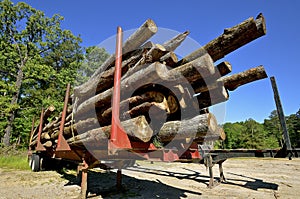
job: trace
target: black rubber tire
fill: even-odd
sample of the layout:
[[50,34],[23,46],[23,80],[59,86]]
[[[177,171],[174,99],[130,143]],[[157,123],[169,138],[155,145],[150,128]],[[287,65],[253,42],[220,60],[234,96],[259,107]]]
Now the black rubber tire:
[[30,168],[31,168],[32,162],[32,155],[31,155],[29,156],[28,157],[28,163]]
[[32,154],[32,159],[31,170],[35,172],[38,172],[40,169],[40,156],[37,154]]

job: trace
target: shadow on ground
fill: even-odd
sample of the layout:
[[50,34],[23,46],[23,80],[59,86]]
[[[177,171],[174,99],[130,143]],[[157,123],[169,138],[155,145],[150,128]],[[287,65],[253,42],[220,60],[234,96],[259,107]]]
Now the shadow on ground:
[[[197,196],[203,195],[198,190],[197,192],[165,184],[158,180],[159,176],[172,177],[180,180],[185,179],[192,180],[198,183],[202,183],[208,186],[209,179],[209,175],[203,175],[199,172],[191,169],[181,168],[188,172],[174,172],[156,169],[151,169],[138,166],[127,168],[127,170],[139,173],[152,174],[157,176],[157,178],[149,179],[147,180],[134,178],[126,175],[122,175],[122,183],[123,187],[120,191],[116,189],[116,172],[111,172],[89,171],[88,176],[88,191],[90,197],[102,195],[102,198],[173,198],[186,198],[188,193]],[[263,189],[278,190],[278,185],[270,182],[265,182],[261,179],[258,179],[234,173],[228,173],[232,177],[227,179],[226,184],[234,186],[239,186],[248,189],[254,190]],[[62,177],[69,181],[66,185],[80,185],[80,180],[73,175],[62,172]],[[215,179],[219,181],[219,178]]]
[[[108,172],[92,171],[94,170],[88,172],[88,197],[100,196],[103,198],[151,198],[185,198],[187,197],[186,193],[194,194],[199,196],[202,195],[201,193],[183,189],[178,188],[167,185],[156,179],[143,180],[128,176],[122,174],[122,189],[117,191],[116,184],[116,172]],[[68,174],[64,172],[60,172],[63,178],[68,180],[68,183],[64,186],[76,185],[80,186],[81,179],[72,174]]]

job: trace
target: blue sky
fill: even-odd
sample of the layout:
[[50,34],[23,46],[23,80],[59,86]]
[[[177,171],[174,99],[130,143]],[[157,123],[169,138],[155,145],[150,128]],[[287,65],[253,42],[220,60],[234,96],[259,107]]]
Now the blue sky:
[[[270,1],[252,0],[219,0],[203,1],[199,0],[189,1],[162,1],[157,0],[145,1],[132,0],[128,1],[110,1],[88,0],[81,1],[73,0],[46,0],[42,1],[32,0],[24,0],[35,8],[44,11],[48,17],[56,13],[65,17],[62,27],[70,30],[76,35],[80,35],[83,40],[83,46],[89,46],[96,45],[115,34],[117,26],[121,26],[125,30],[133,29],[139,27],[146,19],[151,18],[160,27],[182,32],[190,30],[190,37],[195,40],[202,46],[222,33],[224,28],[232,27],[250,17],[255,17],[261,12],[265,16],[267,27],[267,35],[262,37],[226,56],[223,60],[229,61],[233,68],[232,74],[237,73],[263,64],[269,76],[275,76],[284,110],[286,116],[297,112],[300,107],[300,95],[299,82],[300,68],[298,59],[300,55],[300,39],[299,35],[300,29],[300,0],[274,0]],[[270,112],[276,108],[269,79],[264,79],[241,87],[230,93],[230,98],[223,107],[226,107],[225,122],[241,121],[251,118],[261,122],[270,115]]]

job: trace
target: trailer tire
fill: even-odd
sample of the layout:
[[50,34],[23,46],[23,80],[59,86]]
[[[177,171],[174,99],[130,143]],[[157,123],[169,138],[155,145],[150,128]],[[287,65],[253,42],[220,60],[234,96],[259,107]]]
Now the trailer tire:
[[33,154],[32,157],[31,170],[35,172],[39,171],[40,169],[40,156],[36,154]]
[[31,155],[29,156],[28,157],[28,162],[30,169],[32,165],[32,155]]

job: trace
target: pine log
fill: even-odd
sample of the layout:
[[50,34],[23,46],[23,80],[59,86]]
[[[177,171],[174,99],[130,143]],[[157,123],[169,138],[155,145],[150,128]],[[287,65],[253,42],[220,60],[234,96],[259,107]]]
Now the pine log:
[[[80,134],[81,133],[86,132],[93,129],[99,128],[99,126],[100,126],[97,118],[88,118],[88,119],[81,121],[78,122],[72,125],[68,126],[64,128],[63,134],[65,138],[69,138],[74,135]],[[58,138],[59,132],[60,131],[57,131],[51,135],[51,139],[55,140],[56,139]]]
[[202,143],[208,141],[215,141],[220,140],[224,141],[226,139],[226,135],[224,129],[222,127],[218,127],[217,132],[216,134],[203,136],[204,137],[199,137],[195,139],[194,138],[194,142],[198,143]]
[[[46,125],[45,126],[42,131],[43,132],[47,132],[52,129],[58,127],[59,127],[62,116],[62,114],[61,112],[57,118],[56,116],[56,119],[48,124]],[[66,120],[64,121],[69,122],[72,118],[72,116],[73,106],[69,106],[66,113],[67,115]]]
[[[51,105],[44,111],[43,118],[43,126],[45,126],[48,118],[50,117],[53,112],[54,112],[55,108],[53,105]],[[33,140],[37,139],[37,135],[39,130],[39,123],[36,128],[34,130],[32,134],[32,140]]]
[[230,63],[226,61],[222,62],[217,65],[215,70],[218,71],[220,77],[224,76],[228,74],[232,71],[232,67]]
[[169,52],[163,56],[161,57],[159,61],[163,64],[169,67],[174,68],[176,65],[178,61],[178,57],[176,55],[173,51],[171,51]]
[[153,63],[154,62],[159,61],[160,58],[167,53],[166,49],[161,45],[157,44],[151,48],[145,55],[146,56],[141,57],[141,58],[135,65],[130,68],[129,69],[125,75],[123,75],[122,79],[124,79],[135,73],[140,70],[148,66],[149,63]]
[[[150,19],[149,19],[143,23],[124,43],[122,49],[123,54],[133,51],[137,49],[146,41],[150,38],[156,33],[158,29],[154,21]],[[91,79],[92,79],[96,77],[102,72],[107,69],[108,65],[109,66],[113,64],[115,60],[115,55],[113,54],[97,69],[91,77]]]
[[177,35],[171,39],[163,43],[162,46],[168,51],[175,51],[176,48],[181,45],[181,44],[186,38],[189,34],[190,32],[188,31],[184,31],[186,32]]
[[226,55],[260,37],[266,34],[266,29],[265,20],[262,14],[259,14],[256,19],[252,18],[252,17],[233,27],[225,29],[223,34],[208,43],[207,44],[188,55],[178,62],[178,66],[191,61],[204,54],[208,53],[211,57],[214,62],[222,58]]
[[242,85],[255,81],[265,78],[267,78],[267,75],[265,71],[263,66],[259,66],[255,68],[252,68],[243,72],[236,74],[230,76],[224,77],[217,81],[220,81],[224,83],[225,88],[231,91],[235,90],[237,88]]
[[[125,79],[121,81],[121,92],[127,93],[131,93],[141,86],[151,83],[157,83],[165,81],[168,82],[172,82],[177,85],[178,82],[190,81],[196,80],[200,78],[204,78],[214,73],[214,67],[210,64],[210,60],[209,56],[202,56],[193,61],[179,67],[175,68],[169,71],[166,66],[157,62],[152,64],[143,70],[139,71]],[[74,114],[79,115],[83,115],[88,112],[92,110],[96,107],[107,107],[111,102],[112,92],[112,88],[90,98],[78,106],[78,108]]]
[[43,142],[43,146],[48,148],[52,146],[52,141],[49,140],[44,143]]
[[127,118],[131,116],[135,117],[139,115],[144,115],[144,114],[149,112],[150,108],[154,107],[159,108],[157,109],[167,112],[165,113],[170,113],[168,106],[168,105],[167,101],[161,103],[153,102],[145,102],[131,109],[123,114],[123,117]]
[[197,97],[199,109],[207,108],[213,105],[227,101],[229,99],[229,95],[227,89],[226,91],[225,87],[224,87],[220,86],[222,87],[218,87],[212,90],[207,91],[199,94]]
[[[135,118],[121,122],[122,127],[131,139],[140,141],[147,142],[152,138],[153,132],[151,128],[149,126],[144,116],[140,116]],[[86,144],[90,142],[96,142],[100,141],[107,140],[109,139],[111,130],[111,126],[107,126],[95,129],[94,129],[82,134],[78,135],[67,140],[67,142],[71,145],[81,145]]]
[[[157,32],[157,27],[153,20],[149,19],[139,27],[124,43],[122,49],[123,54],[137,50],[140,46]],[[90,91],[94,91],[97,87],[97,83],[101,76],[103,71],[107,70],[114,66],[115,58],[115,54],[113,54],[97,69],[88,81],[81,85],[74,88],[74,89],[74,93],[78,95],[75,91],[88,90],[84,92],[86,93],[90,93]],[[78,97],[75,101],[74,111],[75,111],[80,102],[78,102]],[[87,87],[90,89],[85,89]]]
[[199,115],[193,118],[188,120],[176,121],[171,121],[164,123],[159,132],[156,136],[156,139],[161,142],[164,143],[172,141],[173,139],[177,140],[180,139],[193,138],[197,138],[206,136],[210,135],[214,135],[219,133],[216,119],[213,114],[209,113],[207,114]]
[[265,71],[263,66],[257,66],[259,67],[252,68],[242,72],[233,75],[221,77],[216,81],[211,84],[205,85],[203,86],[193,85],[196,93],[204,92],[215,89],[218,87],[222,87],[223,86],[230,91],[232,91],[239,87],[245,84],[259,80],[267,77],[266,71]]
[[[74,110],[77,110],[76,109],[80,103],[93,96],[97,93],[104,91],[109,88],[113,87],[115,67],[112,67],[98,75],[99,78],[93,80],[93,81],[90,79],[88,84],[84,83],[84,87],[80,86],[74,88]],[[125,74],[128,70],[128,69],[134,65],[143,57],[144,57],[147,52],[146,48],[142,47],[143,48],[138,49],[131,53],[129,58],[122,61],[122,73]],[[150,47],[156,46],[151,42],[147,42],[146,47]]]

